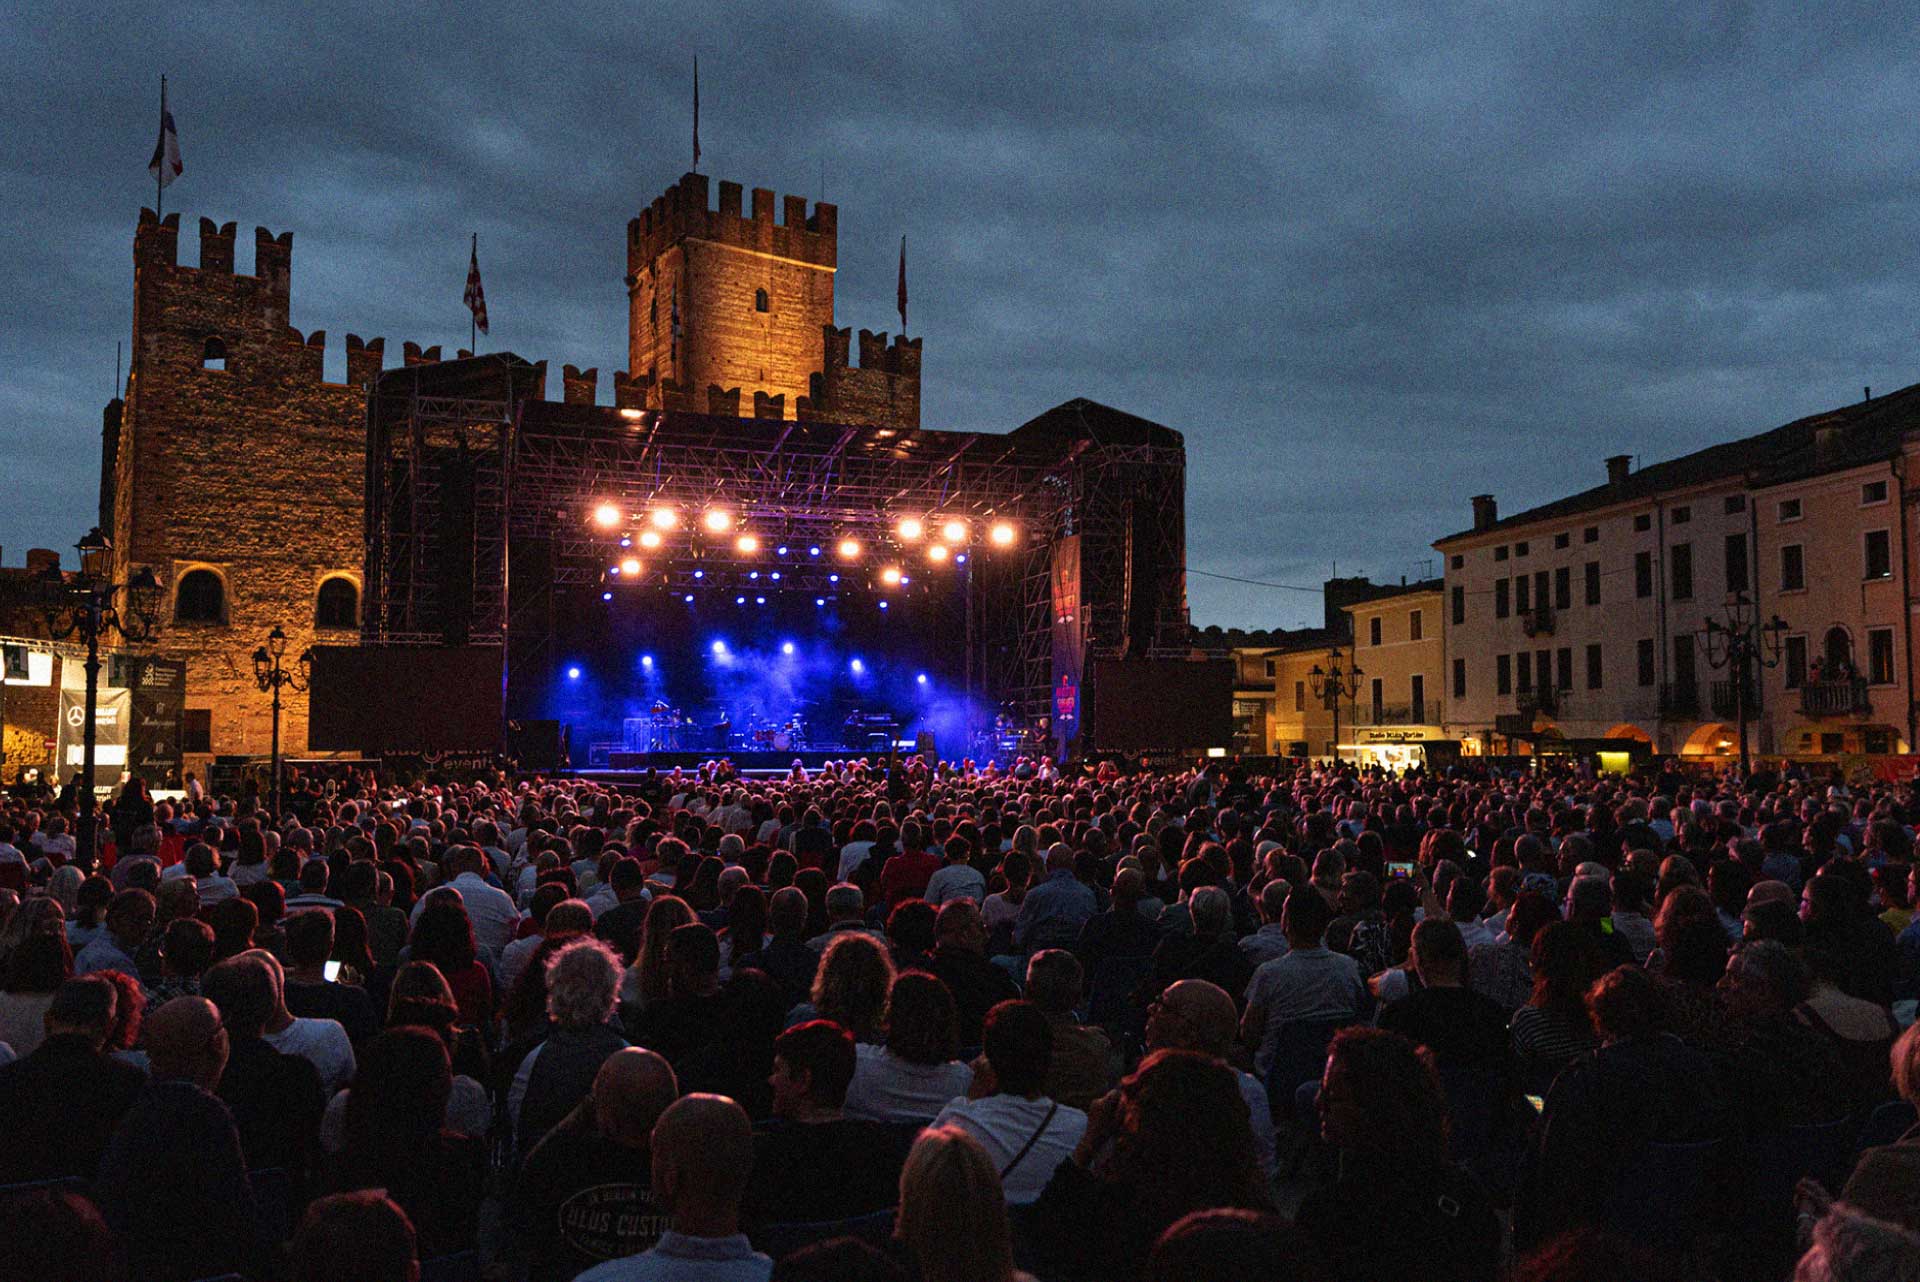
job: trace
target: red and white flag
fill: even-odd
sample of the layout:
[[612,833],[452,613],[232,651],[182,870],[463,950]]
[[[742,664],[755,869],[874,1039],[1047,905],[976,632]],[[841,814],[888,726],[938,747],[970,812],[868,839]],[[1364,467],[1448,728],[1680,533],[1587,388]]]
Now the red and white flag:
[[162,190],[183,173],[183,162],[175,122],[167,105],[166,82],[163,75],[161,101],[159,134],[149,165],[149,170]]
[[469,275],[467,279],[464,300],[472,315],[474,325],[480,333],[488,333],[488,318],[480,271],[477,261],[477,232],[473,238]]

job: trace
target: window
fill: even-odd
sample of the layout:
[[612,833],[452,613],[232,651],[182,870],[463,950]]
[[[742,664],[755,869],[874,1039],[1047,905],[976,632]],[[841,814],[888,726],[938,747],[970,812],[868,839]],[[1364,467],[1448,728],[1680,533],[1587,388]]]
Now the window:
[[1651,553],[1643,551],[1635,554],[1635,594],[1637,598],[1647,598],[1653,596],[1653,577]]
[[1744,512],[1746,508],[1746,500],[1744,495],[1732,495],[1726,497],[1724,501],[1724,514],[1731,515]]
[[1785,638],[1783,663],[1786,690],[1795,690],[1805,685],[1807,679],[1808,659],[1807,638],[1803,635],[1792,635]]
[[1585,603],[1590,606],[1598,606],[1601,602],[1601,577],[1600,562],[1590,561],[1584,565],[1584,581]]
[[1750,572],[1746,534],[1730,534],[1725,537],[1724,558],[1725,586],[1729,593],[1746,590],[1750,585]]
[[1453,697],[1458,698],[1465,698],[1467,691],[1467,671],[1466,660],[1456,657],[1453,661],[1452,678]]
[[1561,566],[1554,573],[1554,603],[1556,609],[1563,610],[1570,608],[1571,602],[1571,567]]
[[1555,688],[1559,690],[1571,690],[1573,686],[1573,653],[1571,647],[1561,647],[1555,653]]
[[1505,545],[1495,546],[1494,553],[1494,561],[1499,562],[1508,560],[1509,556],[1509,548]]
[[1425,723],[1427,719],[1424,694],[1424,675],[1416,673],[1410,677],[1410,720],[1414,723]]
[[212,709],[184,709],[183,713],[182,732],[182,751],[189,753],[208,753],[212,751],[211,740]]
[[1673,667],[1672,674],[1674,688],[1686,699],[1697,695],[1697,678],[1696,663],[1697,643],[1692,633],[1679,633],[1674,636]]
[[1652,687],[1656,681],[1656,653],[1654,640],[1649,638],[1636,641],[1637,682],[1642,687]]
[[1384,704],[1384,681],[1380,678],[1372,678],[1370,684],[1370,701],[1374,724],[1378,724],[1383,720]]
[[1570,533],[1561,533],[1554,536],[1554,546],[1556,550],[1562,550],[1568,548],[1570,544]]
[[1529,553],[1529,543],[1522,541],[1514,545],[1514,555],[1517,557],[1526,557]]
[[1369,645],[1378,646],[1382,644],[1382,619],[1378,616],[1369,618]]
[[1778,505],[1778,520],[1782,523],[1801,520],[1802,510],[1802,504],[1800,498],[1781,500]]
[[1878,685],[1891,684],[1894,680],[1894,631],[1890,628],[1868,629],[1868,678],[1870,683]]
[[1503,696],[1511,693],[1512,687],[1511,656],[1507,654],[1496,655],[1496,693]]
[[1589,544],[1599,541],[1599,527],[1586,527],[1583,532],[1583,542]]
[[1299,712],[1304,712],[1306,707],[1306,681],[1296,681],[1294,693],[1294,711]]
[[1451,600],[1452,622],[1456,625],[1464,625],[1466,616],[1464,587],[1456,585],[1451,588]]
[[1270,658],[1265,660],[1264,665],[1264,675],[1270,679],[1275,677],[1277,673],[1277,665],[1276,660]]
[[1503,578],[1495,582],[1495,610],[1496,618],[1508,618],[1510,613],[1510,580]]
[[1885,530],[1867,531],[1864,537],[1864,577],[1868,579],[1886,579],[1892,576],[1889,532]]
[[[1517,654],[1517,684],[1518,690],[1524,693],[1533,690],[1533,655],[1529,652],[1522,651]],[[1548,674],[1542,673],[1543,677]]]
[[1634,516],[1634,532],[1647,532],[1651,530],[1652,523],[1650,514],[1642,513]]
[[1517,611],[1524,615],[1532,609],[1532,586],[1530,578],[1525,575],[1515,576],[1515,606]]
[[1411,611],[1409,615],[1409,641],[1418,641],[1423,639],[1423,611],[1417,609]]
[[200,364],[203,369],[225,371],[227,367],[227,350],[222,339],[216,336],[210,336],[204,341]]
[[316,627],[349,629],[358,627],[358,588],[352,580],[342,577],[331,577],[322,583],[317,596],[315,622]]
[[1673,508],[1671,514],[1671,525],[1681,525],[1689,523],[1691,518],[1691,507],[1683,505]]
[[1464,555],[1456,554],[1451,557],[1451,568],[1456,569],[1462,569],[1464,566]]
[[1690,544],[1682,543],[1673,546],[1670,550],[1671,572],[1671,599],[1678,601],[1691,600],[1693,593],[1693,567]]
[[1586,689],[1597,690],[1603,688],[1602,646],[1598,643],[1591,643],[1586,646]]
[[757,313],[767,313],[770,309],[770,302],[768,292],[764,289],[757,289],[755,293],[755,299],[754,308]]
[[177,584],[174,617],[177,623],[219,623],[225,620],[224,582],[215,571],[197,568],[183,575]]
[[1861,506],[1868,506],[1882,504],[1888,501],[1888,485],[1885,480],[1863,483],[1861,493]]
[[1804,590],[1805,584],[1803,551],[1801,545],[1791,544],[1780,547],[1780,590],[1784,592],[1799,591]]

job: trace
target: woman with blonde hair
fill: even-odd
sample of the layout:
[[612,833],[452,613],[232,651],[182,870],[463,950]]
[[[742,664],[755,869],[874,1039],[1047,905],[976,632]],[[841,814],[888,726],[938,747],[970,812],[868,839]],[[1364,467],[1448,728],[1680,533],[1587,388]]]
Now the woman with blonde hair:
[[811,993],[811,1012],[804,1017],[830,1020],[850,1030],[857,1043],[878,1042],[895,972],[886,947],[870,935],[847,931],[828,945],[814,978]]
[[696,921],[694,911],[686,901],[675,895],[661,894],[653,899],[642,924],[635,961],[624,971],[619,994],[621,1005],[638,1010],[668,997],[671,971],[668,962],[668,943],[673,930]]
[[1028,1275],[1015,1269],[1006,1206],[1000,1177],[982,1145],[959,1127],[945,1126],[922,1130],[902,1167],[895,1236],[917,1263],[921,1282],[1032,1282]]

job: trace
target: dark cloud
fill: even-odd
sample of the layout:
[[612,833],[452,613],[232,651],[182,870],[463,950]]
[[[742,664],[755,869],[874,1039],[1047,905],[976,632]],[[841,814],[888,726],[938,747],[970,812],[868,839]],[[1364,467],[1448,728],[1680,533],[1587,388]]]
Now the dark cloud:
[[[13,8],[0,15],[10,233],[0,244],[5,557],[78,537],[93,499],[98,415],[130,316],[130,246],[162,69],[170,74],[189,169],[167,198],[188,215],[296,231],[294,324],[328,330],[334,369],[344,332],[457,345],[468,232],[479,231],[497,345],[608,371],[624,361],[624,221],[686,168],[690,54],[701,51],[706,170],[841,205],[841,323],[889,327],[897,235],[910,236],[914,329],[927,337],[926,423],[1000,430],[1075,394],[1108,401],[1186,432],[1193,569],[1306,585],[1330,572],[1422,573],[1432,539],[1466,524],[1468,495],[1492,489],[1509,511],[1592,483],[1615,451],[1658,459],[1910,379],[1916,236],[1913,31],[1898,7],[1631,3],[1542,6],[1236,6],[818,3],[739,6],[258,3]],[[1259,626],[1314,619],[1315,598],[1194,576],[1195,621]]]

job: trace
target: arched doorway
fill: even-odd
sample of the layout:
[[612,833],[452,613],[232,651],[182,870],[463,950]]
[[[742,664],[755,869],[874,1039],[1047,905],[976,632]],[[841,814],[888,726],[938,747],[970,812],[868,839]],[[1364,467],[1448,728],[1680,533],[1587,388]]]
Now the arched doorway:
[[1608,729],[1603,737],[1610,739],[1631,739],[1650,744],[1654,742],[1652,735],[1632,723],[1619,723]]
[[1735,730],[1724,723],[1707,723],[1699,726],[1688,736],[1680,751],[1681,756],[1710,756],[1725,755],[1738,752],[1739,746]]

